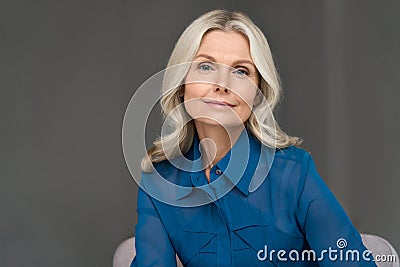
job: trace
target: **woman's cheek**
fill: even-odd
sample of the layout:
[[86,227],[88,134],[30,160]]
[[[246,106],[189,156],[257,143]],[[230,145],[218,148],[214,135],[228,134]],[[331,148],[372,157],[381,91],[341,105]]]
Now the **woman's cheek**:
[[255,93],[251,92],[247,93],[241,93],[240,96],[237,97],[239,98],[238,101],[239,101],[241,106],[246,107],[244,108],[249,109],[251,110],[254,103]]

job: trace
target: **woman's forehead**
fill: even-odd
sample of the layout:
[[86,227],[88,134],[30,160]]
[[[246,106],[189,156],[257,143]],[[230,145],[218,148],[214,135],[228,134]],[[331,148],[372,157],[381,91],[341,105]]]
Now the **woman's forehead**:
[[198,50],[195,57],[202,55],[207,55],[211,57],[216,59],[216,61],[228,61],[247,60],[252,62],[250,51],[250,47],[247,38],[243,34],[233,31],[229,31],[227,32],[219,30],[213,30],[206,33],[203,37]]

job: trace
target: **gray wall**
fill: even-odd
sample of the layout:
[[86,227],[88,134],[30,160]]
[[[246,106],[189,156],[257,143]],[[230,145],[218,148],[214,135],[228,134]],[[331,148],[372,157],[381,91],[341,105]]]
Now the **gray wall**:
[[[168,1],[137,3],[130,1],[35,1],[9,0],[0,2],[0,109],[1,127],[0,166],[0,266],[110,266],[114,250],[121,241],[134,234],[136,220],[136,187],[125,165],[121,145],[121,127],[125,109],[136,88],[151,75],[164,67],[179,35],[194,18],[213,8],[219,7],[246,12],[265,33],[270,42],[283,82],[285,99],[278,112],[279,122],[288,133],[304,137],[306,148],[311,151],[321,174],[347,211],[359,231],[377,234],[387,239],[400,250],[400,209],[397,194],[400,183],[399,106],[400,64],[399,1],[259,1],[255,3],[224,1]],[[160,125],[154,122],[154,130]]]

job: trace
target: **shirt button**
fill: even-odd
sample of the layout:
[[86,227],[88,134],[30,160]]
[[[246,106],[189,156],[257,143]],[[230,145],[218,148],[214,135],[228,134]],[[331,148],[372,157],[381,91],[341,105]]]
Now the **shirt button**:
[[222,173],[223,172],[219,169],[218,169],[214,172],[218,175],[221,175]]

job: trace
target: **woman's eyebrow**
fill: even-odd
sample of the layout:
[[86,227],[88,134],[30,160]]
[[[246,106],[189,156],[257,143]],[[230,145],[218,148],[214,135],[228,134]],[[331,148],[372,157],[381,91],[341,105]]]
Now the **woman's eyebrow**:
[[[256,68],[255,64],[251,61],[246,59],[239,59],[241,60],[237,60],[232,63],[232,65],[245,64],[249,64],[253,66],[255,68]],[[213,57],[209,55],[205,54],[199,54],[193,59],[196,59],[200,57],[206,58],[213,62],[216,62],[216,59]]]
[[255,65],[252,61],[243,59],[244,60],[238,60],[233,62],[233,65],[244,64],[242,63],[247,64],[245,63],[252,65],[255,69],[256,67]]
[[207,58],[208,59],[211,61],[216,62],[215,58],[209,55],[205,54],[199,54],[193,59],[197,59],[199,57]]

